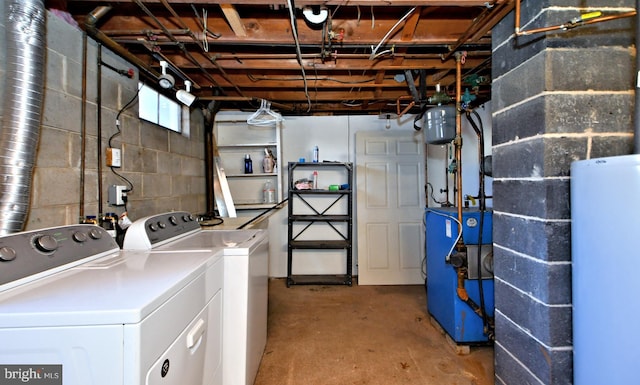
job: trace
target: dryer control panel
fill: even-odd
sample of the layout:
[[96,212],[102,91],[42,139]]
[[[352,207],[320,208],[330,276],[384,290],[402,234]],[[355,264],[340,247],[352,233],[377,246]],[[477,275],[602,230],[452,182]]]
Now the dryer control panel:
[[78,224],[16,233],[0,237],[0,292],[8,289],[89,261],[111,253],[118,252],[119,248],[115,241],[106,230],[96,225]]
[[123,249],[130,250],[147,250],[168,242],[172,240],[177,239],[193,232],[200,231],[200,224],[193,215],[187,212],[175,211],[151,216],[135,221],[127,230],[123,245]]

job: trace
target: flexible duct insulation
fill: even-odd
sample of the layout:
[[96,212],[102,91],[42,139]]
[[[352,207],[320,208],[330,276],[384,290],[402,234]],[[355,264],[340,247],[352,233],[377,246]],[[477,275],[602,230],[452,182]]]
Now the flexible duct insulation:
[[42,105],[46,43],[45,27],[46,15],[43,1],[17,0],[5,0],[4,9],[6,32],[6,72],[5,87],[3,94],[3,114],[0,135],[0,235],[22,231],[28,214],[33,170],[39,136]]

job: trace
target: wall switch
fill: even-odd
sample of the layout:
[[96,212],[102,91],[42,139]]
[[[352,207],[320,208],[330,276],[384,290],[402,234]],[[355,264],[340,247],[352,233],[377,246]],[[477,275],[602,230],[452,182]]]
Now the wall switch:
[[125,203],[124,198],[126,195],[126,186],[116,185],[111,185],[108,189],[108,201],[109,205],[114,206],[123,206]]
[[121,167],[121,150],[116,148],[107,148],[106,151],[106,163],[108,167]]

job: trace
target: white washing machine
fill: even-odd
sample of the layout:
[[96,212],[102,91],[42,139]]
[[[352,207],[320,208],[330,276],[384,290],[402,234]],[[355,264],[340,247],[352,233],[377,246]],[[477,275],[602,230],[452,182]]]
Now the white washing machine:
[[25,383],[24,379],[47,379],[37,383],[73,385],[208,384],[222,384],[222,311],[223,263],[221,255],[213,259],[211,252],[153,254],[145,251],[121,252],[111,236],[102,228],[91,225],[75,225],[13,234],[0,238],[0,384]]
[[224,268],[223,313],[223,381],[225,385],[250,385],[254,383],[266,343],[267,335],[268,291],[268,232],[264,230],[203,230],[193,216],[186,212],[171,212],[143,218],[134,222],[127,230],[123,246],[123,250],[151,250],[155,253],[195,253],[223,248]]

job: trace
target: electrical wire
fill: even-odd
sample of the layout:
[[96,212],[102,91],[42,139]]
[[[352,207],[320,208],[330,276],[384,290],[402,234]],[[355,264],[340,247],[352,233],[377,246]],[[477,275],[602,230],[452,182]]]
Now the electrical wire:
[[224,223],[224,222],[223,218],[215,216],[210,216],[207,214],[200,214],[199,217],[199,224],[204,227],[212,227],[220,225]]
[[202,43],[202,47],[205,52],[209,52],[209,47],[207,35],[207,24],[208,16],[207,11],[204,7],[202,11],[203,13],[203,18],[202,16],[203,21],[203,25],[202,30],[203,30]]
[[302,61],[302,57],[296,24],[295,9],[293,2],[293,0],[287,0],[289,8],[290,20],[291,27],[296,47],[297,60],[301,68],[301,72],[303,77],[304,91],[307,101],[308,108],[307,111],[308,113],[311,109],[312,104],[310,96],[308,90],[308,86],[304,66]]
[[371,11],[371,28],[372,30],[375,29],[375,17],[373,4],[370,9]]
[[427,192],[430,188],[431,191],[430,194],[429,194],[435,204],[436,203],[441,205],[445,205],[449,202],[445,201],[439,201],[435,198],[434,194],[434,190],[433,185],[429,182],[427,182]]
[[[418,7],[414,7],[408,11],[402,18],[398,20],[382,39],[374,49],[372,45],[372,52],[370,56],[369,60],[374,60],[377,56],[377,52],[381,45],[386,41],[399,25],[409,17],[417,8]],[[373,9],[372,11],[372,24],[373,22]]]
[[[190,4],[192,9],[193,10],[199,25],[199,26],[203,31],[203,33],[207,35],[216,39],[220,38],[222,35],[208,30],[207,25],[207,23],[202,19],[200,17],[199,13],[193,4]],[[203,15],[205,15],[205,21],[206,19],[206,11],[203,7]]]
[[[120,117],[123,112],[133,105],[133,104],[138,98],[140,91],[144,84],[140,83],[139,87],[137,88],[136,92],[132,98],[121,108],[116,116],[115,122],[116,130],[114,134],[110,136],[108,140],[108,144],[109,148],[112,148],[112,142],[115,137],[121,135],[122,131],[121,132]],[[124,192],[132,192],[134,189],[132,182],[122,175],[115,170],[115,167],[111,166],[110,168],[113,173],[128,184],[129,188]],[[127,211],[126,206],[126,200],[125,203],[125,211]]]
[[462,225],[458,219],[455,216],[447,214],[442,213],[434,210],[430,208],[425,208],[426,214],[434,214],[450,219],[454,220],[457,224],[458,229],[458,233],[456,239],[453,243],[449,251],[445,257],[445,261],[449,261],[450,257],[452,254],[455,247],[458,243],[462,236]]

